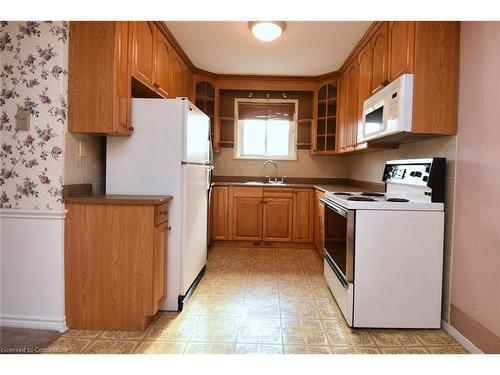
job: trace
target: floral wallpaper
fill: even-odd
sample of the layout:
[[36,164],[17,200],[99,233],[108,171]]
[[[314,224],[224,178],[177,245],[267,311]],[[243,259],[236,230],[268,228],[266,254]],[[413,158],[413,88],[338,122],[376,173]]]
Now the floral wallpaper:
[[[0,21],[0,76],[1,80],[0,95],[0,189],[0,208],[33,209],[57,209],[62,207],[63,144],[67,118],[67,54],[68,26],[67,22],[10,22]],[[19,107],[31,113],[29,132],[15,130],[16,114]]]

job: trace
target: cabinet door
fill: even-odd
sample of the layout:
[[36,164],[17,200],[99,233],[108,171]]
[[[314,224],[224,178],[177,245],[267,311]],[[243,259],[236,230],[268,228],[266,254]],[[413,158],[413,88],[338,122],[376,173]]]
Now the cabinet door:
[[225,240],[229,239],[228,236],[228,187],[215,186],[212,191],[211,217],[211,238],[215,240]]
[[155,48],[154,52],[155,60],[154,80],[153,85],[157,92],[164,97],[168,97],[171,85],[171,68],[172,54],[171,49],[167,40],[159,30],[156,30],[155,37]]
[[340,79],[340,94],[338,102],[338,106],[337,137],[337,152],[341,153],[345,152],[346,148],[346,141],[347,111],[347,99],[346,95],[347,83],[347,74],[343,73]]
[[316,204],[316,213],[315,218],[316,226],[315,224],[316,232],[316,238],[315,245],[318,252],[321,257],[323,256],[324,230],[324,205],[319,199],[323,194],[317,195]]
[[389,80],[392,81],[401,75],[407,73],[413,73],[414,47],[415,22],[409,21],[389,21]]
[[129,29],[131,22],[122,21],[120,22],[115,22],[115,42],[117,46],[115,69],[116,87],[116,94],[115,98],[117,127],[119,135],[126,135],[130,134],[130,118],[131,96],[129,56],[130,56],[129,50],[130,46],[129,39]]
[[262,239],[262,213],[263,205],[261,197],[234,197],[233,202],[233,213],[232,217],[233,223],[233,239],[236,240],[259,241]]
[[166,265],[167,243],[167,222],[166,222],[154,228],[154,243],[153,266],[153,310],[155,314],[166,298]]
[[139,22],[133,22],[132,53],[132,75],[139,80],[148,86],[152,86],[153,81],[154,63],[155,28],[154,24],[150,22],[141,21]]
[[285,241],[292,242],[293,199],[289,198],[264,198],[263,213],[263,233],[262,237],[264,241]]
[[189,97],[191,101],[193,101],[192,88],[192,75],[191,71],[188,67],[187,65],[183,64],[183,83],[182,96]]
[[388,83],[388,60],[389,56],[388,51],[388,23],[384,22],[377,32],[372,38],[370,45],[371,51],[371,94],[375,93]]
[[346,118],[345,139],[346,137],[346,150],[349,151],[353,149],[356,143],[356,136],[358,115],[357,70],[357,61],[355,61],[347,68],[346,75],[347,73],[346,92],[345,91],[347,105],[346,110],[347,111]]
[[182,95],[183,84],[182,67],[181,59],[179,57],[174,51],[171,56],[170,78],[171,86],[171,94],[170,96],[174,98]]
[[293,242],[302,242],[309,243],[313,242],[314,228],[314,190],[310,189],[294,189],[294,212],[293,223],[294,221],[293,238]]
[[369,98],[371,95],[372,66],[371,61],[371,45],[368,44],[359,54],[357,60],[357,74],[358,72],[357,87],[358,97],[357,110],[353,126],[355,128],[354,130],[357,134],[357,129],[362,120],[363,105],[365,100]]

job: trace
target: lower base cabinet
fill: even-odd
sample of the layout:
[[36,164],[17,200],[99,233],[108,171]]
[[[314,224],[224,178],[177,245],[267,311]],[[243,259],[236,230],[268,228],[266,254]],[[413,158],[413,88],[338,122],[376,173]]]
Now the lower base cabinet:
[[316,249],[321,257],[323,256],[324,240],[324,204],[319,199],[323,197],[324,193],[316,190],[315,197],[315,221],[314,242]]
[[213,198],[211,209],[211,240],[282,242],[308,243],[313,244],[315,223],[314,214],[314,188],[264,187],[249,187],[215,186],[212,194]]
[[158,205],[141,205],[66,203],[67,215],[65,225],[65,300],[67,327],[74,329],[97,330],[144,330],[148,325],[165,299],[166,276],[167,236],[168,231],[166,203]]

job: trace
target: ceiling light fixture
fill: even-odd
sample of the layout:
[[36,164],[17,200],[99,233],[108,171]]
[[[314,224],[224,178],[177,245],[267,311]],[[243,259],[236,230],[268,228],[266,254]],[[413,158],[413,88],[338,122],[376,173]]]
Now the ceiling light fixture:
[[262,41],[268,42],[276,39],[282,34],[287,24],[283,21],[251,21],[248,25],[255,37]]

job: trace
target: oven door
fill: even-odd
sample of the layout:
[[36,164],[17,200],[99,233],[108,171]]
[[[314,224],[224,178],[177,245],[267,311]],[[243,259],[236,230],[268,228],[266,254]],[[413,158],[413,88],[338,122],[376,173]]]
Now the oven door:
[[354,283],[354,235],[355,211],[345,209],[328,199],[322,198],[321,200],[324,204],[325,209],[324,220],[324,256],[325,260],[332,269],[343,286],[348,287],[349,283]]

